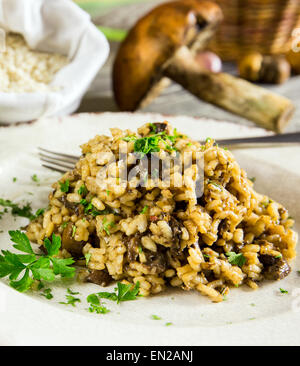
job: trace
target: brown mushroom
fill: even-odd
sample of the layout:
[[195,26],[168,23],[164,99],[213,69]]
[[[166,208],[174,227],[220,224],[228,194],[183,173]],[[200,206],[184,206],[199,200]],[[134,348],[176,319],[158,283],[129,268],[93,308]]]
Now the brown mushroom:
[[201,67],[195,56],[199,51],[204,49],[208,41],[213,35],[216,28],[222,19],[221,9],[214,2],[197,0],[181,0],[162,4],[140,19],[130,31],[120,47],[115,60],[113,70],[113,86],[115,98],[120,109],[133,111],[146,105],[161,92],[163,88],[169,84],[168,78],[180,84],[186,89],[201,99],[221,107],[255,122],[263,127],[280,132],[291,116],[294,108],[291,102],[285,98],[246,81],[225,73],[218,73],[208,72]]
[[292,71],[296,74],[300,74],[300,51],[297,52],[293,50],[290,50],[287,54],[286,56],[288,61],[290,64],[292,68]]
[[290,65],[284,56],[278,55],[268,56],[260,54],[261,53],[250,53],[241,58],[238,65],[239,67],[239,75],[243,78],[250,81],[257,82],[265,83],[280,84],[284,82],[289,78],[291,73],[291,69]]
[[76,241],[73,236],[73,224],[70,222],[64,229],[62,235],[62,249],[64,249],[68,251],[73,257],[77,258],[81,256],[82,256],[82,251],[83,247],[86,243],[82,241]]

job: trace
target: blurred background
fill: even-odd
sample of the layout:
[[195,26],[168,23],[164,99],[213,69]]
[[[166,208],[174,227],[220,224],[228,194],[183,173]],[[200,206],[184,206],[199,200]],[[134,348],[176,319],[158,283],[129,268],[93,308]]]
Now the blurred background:
[[[254,75],[250,76],[246,72],[257,59],[257,55],[284,54],[290,50],[293,42],[292,31],[300,27],[300,0],[216,0],[223,10],[225,19],[210,46],[211,50],[221,57],[223,64],[223,71],[257,82]],[[111,67],[121,40],[125,37],[127,31],[140,17],[157,5],[168,1],[158,0],[74,0],[79,6],[90,14],[94,23],[103,31],[110,41],[111,51],[110,56],[105,66],[101,70],[81,104],[78,112],[105,111],[119,111],[114,101],[111,85]],[[177,84],[173,83],[166,90],[147,107],[142,112],[155,112],[174,115],[174,114],[211,117],[243,124],[252,125],[249,121],[198,99]],[[280,73],[279,79],[273,80],[269,73],[267,82],[261,85],[290,99],[296,107],[296,111],[285,132],[300,130],[300,77],[295,70],[287,71],[282,60],[276,60]],[[256,55],[250,55],[255,50]]]

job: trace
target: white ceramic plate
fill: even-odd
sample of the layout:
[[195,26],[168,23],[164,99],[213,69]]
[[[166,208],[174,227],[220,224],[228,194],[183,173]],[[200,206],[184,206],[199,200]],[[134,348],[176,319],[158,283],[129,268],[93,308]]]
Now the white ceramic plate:
[[[195,292],[186,292],[178,290],[171,290],[161,295],[122,303],[118,305],[107,300],[106,305],[112,311],[105,315],[90,314],[87,310],[86,296],[91,293],[101,291],[101,287],[91,284],[78,284],[68,281],[64,283],[58,282],[52,286],[54,298],[50,301],[38,294],[20,294],[9,287],[4,279],[0,283],[0,345],[223,345],[236,344],[299,345],[300,307],[300,278],[297,272],[300,268],[299,257],[293,263],[293,272],[281,282],[267,282],[256,291],[243,287],[231,291],[227,301],[217,304]],[[266,134],[263,130],[217,121],[187,117],[164,116],[153,114],[106,113],[102,114],[84,114],[61,118],[41,120],[31,124],[0,128],[0,196],[17,202],[30,201],[34,209],[46,206],[48,193],[51,189],[51,183],[58,179],[60,175],[41,167],[37,153],[37,146],[68,153],[79,154],[79,145],[95,135],[109,132],[109,127],[115,127],[135,129],[143,123],[167,119],[181,131],[195,138],[202,139],[209,137],[219,138],[237,136],[252,136]],[[271,196],[285,205],[296,220],[296,231],[300,229],[300,169],[299,165],[300,147],[290,147],[235,150],[235,154],[243,168],[252,176],[256,176],[256,189]],[[26,219],[14,218],[9,213],[0,220],[0,249],[12,249],[6,231],[19,228],[27,223]],[[75,308],[58,303],[65,300],[67,286],[80,292],[81,303]],[[39,185],[31,180],[32,174],[37,174],[40,181]],[[151,314],[159,315],[163,320],[151,320]],[[289,290],[289,294],[280,294],[279,287]],[[173,322],[172,326],[165,326],[165,322]],[[17,176],[17,180],[14,184],[12,178]]]

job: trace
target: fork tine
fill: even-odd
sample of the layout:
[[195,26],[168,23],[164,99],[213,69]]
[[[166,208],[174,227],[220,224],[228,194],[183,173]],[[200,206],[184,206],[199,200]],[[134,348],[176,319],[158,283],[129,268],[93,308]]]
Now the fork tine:
[[62,169],[61,169],[57,167],[51,166],[46,164],[42,164],[42,166],[49,169],[57,172],[64,173],[67,171]]
[[39,147],[38,148],[38,149],[44,152],[49,153],[55,156],[63,157],[77,161],[79,158],[79,156],[72,155],[68,154],[60,153],[49,150]]
[[76,166],[73,163],[69,162],[61,162],[54,159],[50,159],[42,157],[41,156],[41,161],[52,164],[59,167],[68,169],[72,169]]
[[54,163],[59,162],[63,162],[65,163],[74,165],[77,160],[68,160],[68,158],[52,156],[42,153],[39,152],[38,154],[39,154],[41,160],[44,159],[54,160],[53,161]]

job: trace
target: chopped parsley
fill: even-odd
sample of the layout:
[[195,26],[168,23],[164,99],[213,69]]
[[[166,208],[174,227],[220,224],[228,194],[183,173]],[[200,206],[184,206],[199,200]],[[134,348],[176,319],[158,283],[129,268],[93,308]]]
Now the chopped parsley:
[[142,246],[139,246],[138,249],[139,253],[142,253],[143,251]]
[[51,300],[53,297],[51,288],[46,288],[48,289],[44,289],[44,290],[41,294],[41,296],[45,297],[46,299]]
[[41,208],[37,210],[35,214],[35,218],[36,218],[44,214],[45,210],[46,209]]
[[145,205],[140,213],[141,214],[146,214],[147,210],[148,210],[148,206],[146,204],[146,207]]
[[[31,220],[32,220],[36,217],[35,216],[32,212],[32,207],[31,209],[30,203],[26,203],[24,206],[20,206],[17,204],[9,200],[7,200],[0,198],[0,206],[11,208],[11,212],[13,216],[18,216],[27,218]],[[7,212],[7,210],[3,210],[2,214]]]
[[73,297],[75,296],[69,295],[64,296],[66,297],[67,302],[59,302],[60,304],[69,305],[73,306],[74,307],[76,306],[76,302],[80,302],[82,301],[78,298]]
[[174,324],[172,322],[168,322],[164,324],[166,325],[164,326],[170,326]]
[[282,288],[279,288],[280,292],[283,294],[288,294],[288,291]]
[[228,252],[227,251],[226,256],[228,256],[228,260],[230,264],[236,265],[240,267],[241,267],[246,263],[246,259],[243,254],[244,253],[240,253],[238,254],[234,252]]
[[78,292],[74,292],[72,289],[68,288],[67,289],[67,293],[71,295],[77,295],[80,293]]
[[36,182],[37,183],[40,181],[36,174],[35,174],[31,176],[32,181]]
[[17,181],[17,178],[15,177],[13,177],[12,181],[15,182]]
[[96,294],[92,294],[87,297],[87,301],[89,304],[89,312],[94,313],[94,312],[98,314],[105,314],[109,312],[110,312],[110,310],[106,308],[106,307],[100,304],[100,302],[99,298]]
[[66,228],[69,222],[63,222],[63,224],[61,224],[61,228],[64,229]]
[[108,236],[109,234],[110,236],[110,232],[109,229],[114,227],[115,226],[115,222],[111,221],[113,222],[108,222],[106,218],[104,218],[102,222],[102,230],[104,230]]
[[[176,129],[174,129],[174,135],[167,135],[165,131],[163,132],[151,134],[150,136],[146,136],[138,139],[135,135],[124,137],[123,140],[128,142],[130,141],[134,141],[134,152],[139,153],[140,157],[142,157],[150,153],[159,152],[160,150],[159,144],[162,142],[165,144],[166,150],[171,151],[177,151],[177,149],[173,146],[176,141],[181,135],[177,135]],[[154,126],[155,130],[156,132],[156,126]]]
[[252,177],[248,179],[254,183],[255,183],[256,179],[256,177]]
[[85,185],[81,185],[81,186],[78,190],[78,194],[86,196],[84,195],[87,195],[88,191]]
[[115,288],[115,292],[101,292],[91,295],[95,295],[100,298],[104,298],[112,301],[116,301],[118,304],[123,301],[127,301],[134,300],[139,296],[139,283],[138,280],[134,287],[132,284],[123,284],[119,282],[117,283],[117,287]]
[[0,255],[0,278],[9,276],[10,282],[10,286],[21,292],[25,292],[30,289],[35,279],[39,281],[44,280],[50,282],[54,281],[57,275],[69,278],[74,277],[76,268],[69,266],[75,262],[72,258],[62,259],[56,257],[61,246],[61,238],[53,233],[52,238],[52,243],[48,237],[44,241],[44,245],[47,251],[47,255],[40,256],[34,253],[29,240],[25,234],[18,230],[16,231],[9,231],[11,241],[15,243],[13,247],[18,250],[27,254],[16,254],[6,250],[2,250],[2,255]]
[[69,191],[70,185],[69,180],[64,181],[66,182],[59,182],[61,192],[66,193]]
[[85,256],[86,264],[87,267],[88,265],[91,257],[91,253],[87,253],[83,256]]
[[97,210],[94,205],[90,202],[89,202],[85,199],[83,199],[79,202],[84,206],[84,210],[85,214],[95,216],[93,217],[100,215],[105,215],[113,212],[112,210],[108,208],[101,211]]
[[77,228],[76,225],[73,225],[72,228],[72,238],[74,238]]
[[161,320],[162,318],[156,315],[151,315],[151,319],[156,320]]

